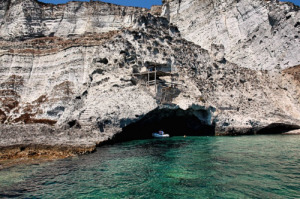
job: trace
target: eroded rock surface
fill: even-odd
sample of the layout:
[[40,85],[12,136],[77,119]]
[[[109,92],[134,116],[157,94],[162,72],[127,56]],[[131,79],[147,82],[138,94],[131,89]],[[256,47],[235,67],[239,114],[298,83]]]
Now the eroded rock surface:
[[82,131],[78,128],[74,128],[66,130],[59,129],[48,125],[37,124],[33,125],[22,125],[6,125],[1,127],[0,136],[0,169],[12,166],[16,164],[25,163],[33,163],[37,161],[60,159],[80,154],[90,153],[96,150],[96,145],[105,140],[104,136],[96,132],[88,131]]
[[116,6],[112,4],[99,2],[69,2],[65,4],[54,5],[42,3],[35,0],[0,0],[0,38],[7,40],[22,40],[34,37],[54,36],[65,37],[77,35],[81,35],[85,33],[99,33],[111,31],[131,26],[136,17],[146,12],[146,9],[140,8],[120,6]]
[[215,56],[214,45],[222,46],[217,51],[223,53],[226,59],[243,67],[255,69],[264,69],[271,70],[275,68],[280,69],[291,67],[299,64],[300,60],[299,52],[300,50],[300,8],[291,3],[281,2],[274,0],[173,0],[165,0],[162,15],[167,17],[173,23],[177,25],[183,37],[184,38],[197,44],[208,50]]

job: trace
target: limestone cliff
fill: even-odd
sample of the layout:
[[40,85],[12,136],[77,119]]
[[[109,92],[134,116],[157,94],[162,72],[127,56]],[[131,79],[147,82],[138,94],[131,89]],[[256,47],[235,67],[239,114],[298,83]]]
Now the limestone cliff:
[[[299,47],[298,38],[280,37],[282,44],[287,45],[285,57],[274,53],[273,59],[265,48],[256,48],[251,55],[245,52],[245,45],[256,46],[256,38],[262,39],[262,43],[268,43],[269,49],[280,50],[275,47],[276,36],[289,31],[289,35],[297,35],[298,26],[294,24],[299,18],[298,8],[292,5],[257,0],[249,4],[264,9],[274,6],[280,12],[289,11],[290,15],[280,21],[280,29],[278,24],[275,35],[266,37],[262,29],[270,27],[257,21],[255,37],[254,32],[242,34],[234,29],[229,30],[237,36],[219,34],[211,35],[210,23],[217,21],[212,16],[220,13],[232,15],[233,0],[219,4],[213,1],[169,1],[164,3],[164,17],[157,16],[161,8],[157,7],[151,11],[139,8],[117,6],[100,2],[70,2],[64,5],[43,4],[33,0],[0,1],[0,98],[1,146],[27,144],[60,145],[64,142],[66,146],[85,145],[91,151],[91,147],[113,137],[121,140],[151,137],[151,132],[162,128],[172,135],[188,134],[193,135],[279,133],[300,128],[300,113],[299,66],[283,70],[275,69],[278,63],[281,68],[287,68],[288,64],[299,65]],[[235,4],[245,11],[243,20],[255,22],[260,17],[258,10],[248,10],[249,2],[245,0]],[[26,131],[26,124],[34,136],[30,138],[30,132],[15,134],[14,131]],[[40,129],[46,129],[47,135],[37,135]],[[191,17],[198,18],[201,22],[190,23]],[[179,27],[170,24],[168,18]],[[14,140],[10,139],[10,135],[14,135]],[[236,54],[231,53],[234,47]],[[240,57],[244,51],[244,59]],[[240,42],[234,41],[240,37]],[[153,69],[157,70],[155,77]],[[156,83],[151,82],[156,77]],[[77,151],[82,152],[82,147]],[[222,5],[224,9],[218,9]]]
[[119,29],[131,26],[134,19],[141,14],[146,12],[146,9],[141,8],[118,6],[111,4],[99,2],[69,2],[65,4],[54,5],[50,4],[46,4],[33,0],[0,0],[0,38],[6,40],[22,40],[30,38],[39,37],[52,36],[65,37],[84,34],[85,33],[101,33]]
[[300,16],[299,7],[292,4],[275,0],[180,0],[164,0],[163,15],[167,17],[171,23],[177,25],[183,37],[184,38],[201,46],[217,56],[224,55],[226,59],[239,65],[240,66],[255,69],[264,69],[271,70],[276,68],[281,69],[292,67],[300,63],[300,58],[299,54],[300,48]]

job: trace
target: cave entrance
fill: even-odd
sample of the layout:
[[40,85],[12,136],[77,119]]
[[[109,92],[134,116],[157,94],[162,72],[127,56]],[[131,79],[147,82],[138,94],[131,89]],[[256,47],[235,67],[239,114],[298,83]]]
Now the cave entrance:
[[133,140],[142,139],[147,139],[152,138],[152,133],[162,130],[167,134],[171,136],[215,136],[215,125],[211,123],[211,110],[198,110],[196,111],[192,109],[185,110],[179,109],[156,109],[146,114],[143,118],[136,122],[124,127],[121,133],[115,135],[114,140],[116,142]]
[[256,132],[258,133],[255,134],[280,134],[285,133],[289,131],[300,129],[300,126],[291,124],[277,123],[273,123],[263,128]]

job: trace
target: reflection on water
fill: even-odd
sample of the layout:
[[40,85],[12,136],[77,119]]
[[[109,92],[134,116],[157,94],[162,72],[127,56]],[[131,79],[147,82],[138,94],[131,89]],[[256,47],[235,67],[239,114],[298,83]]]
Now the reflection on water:
[[21,166],[0,171],[0,197],[31,198],[155,198],[300,198],[300,136],[295,135],[287,136],[277,135],[275,136],[212,137],[175,137],[167,139],[158,139],[134,141],[99,148],[97,152],[92,154],[38,165]]

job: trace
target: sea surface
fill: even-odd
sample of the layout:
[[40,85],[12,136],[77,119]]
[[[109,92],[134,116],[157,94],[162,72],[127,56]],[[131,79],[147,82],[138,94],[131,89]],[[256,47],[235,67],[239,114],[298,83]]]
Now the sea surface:
[[97,152],[87,155],[35,165],[19,166],[0,171],[0,198],[115,198],[205,198],[275,198],[300,198],[300,135],[272,135],[262,136],[218,137],[174,137],[166,139],[154,139],[133,141],[106,146],[98,148]]

